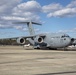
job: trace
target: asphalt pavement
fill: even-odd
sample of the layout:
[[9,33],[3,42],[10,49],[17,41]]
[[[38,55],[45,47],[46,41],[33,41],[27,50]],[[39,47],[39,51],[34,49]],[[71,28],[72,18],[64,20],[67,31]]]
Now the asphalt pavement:
[[0,46],[0,75],[76,75],[76,51],[61,51],[59,50],[60,51],[56,50],[37,50],[30,47],[30,48],[24,50],[22,46]]

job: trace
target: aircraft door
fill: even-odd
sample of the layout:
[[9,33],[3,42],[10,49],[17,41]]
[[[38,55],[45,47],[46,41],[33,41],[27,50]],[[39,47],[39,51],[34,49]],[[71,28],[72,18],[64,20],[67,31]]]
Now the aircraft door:
[[54,38],[51,38],[50,42],[50,46],[53,47],[54,45]]

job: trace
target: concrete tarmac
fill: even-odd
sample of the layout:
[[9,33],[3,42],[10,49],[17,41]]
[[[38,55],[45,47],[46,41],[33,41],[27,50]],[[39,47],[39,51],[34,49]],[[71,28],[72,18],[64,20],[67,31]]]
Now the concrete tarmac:
[[64,51],[48,50],[34,50],[31,48],[30,48],[26,50],[22,49],[24,48],[20,46],[0,46],[0,75],[76,75],[76,51]]

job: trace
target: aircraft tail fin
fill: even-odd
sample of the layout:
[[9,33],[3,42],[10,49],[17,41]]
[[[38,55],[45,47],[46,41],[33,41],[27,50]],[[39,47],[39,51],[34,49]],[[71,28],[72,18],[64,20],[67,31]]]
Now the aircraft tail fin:
[[17,22],[14,24],[27,24],[28,30],[29,28],[30,35],[35,35],[35,32],[33,27],[32,24],[38,25],[42,25],[39,23],[38,23],[30,21],[31,22]]

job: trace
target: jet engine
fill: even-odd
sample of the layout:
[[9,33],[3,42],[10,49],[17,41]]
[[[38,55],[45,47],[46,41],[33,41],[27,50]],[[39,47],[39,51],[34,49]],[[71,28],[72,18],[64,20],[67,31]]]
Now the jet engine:
[[35,42],[39,43],[43,43],[43,38],[38,36],[35,38]]
[[18,38],[17,41],[18,44],[25,44],[25,39],[23,38]]

